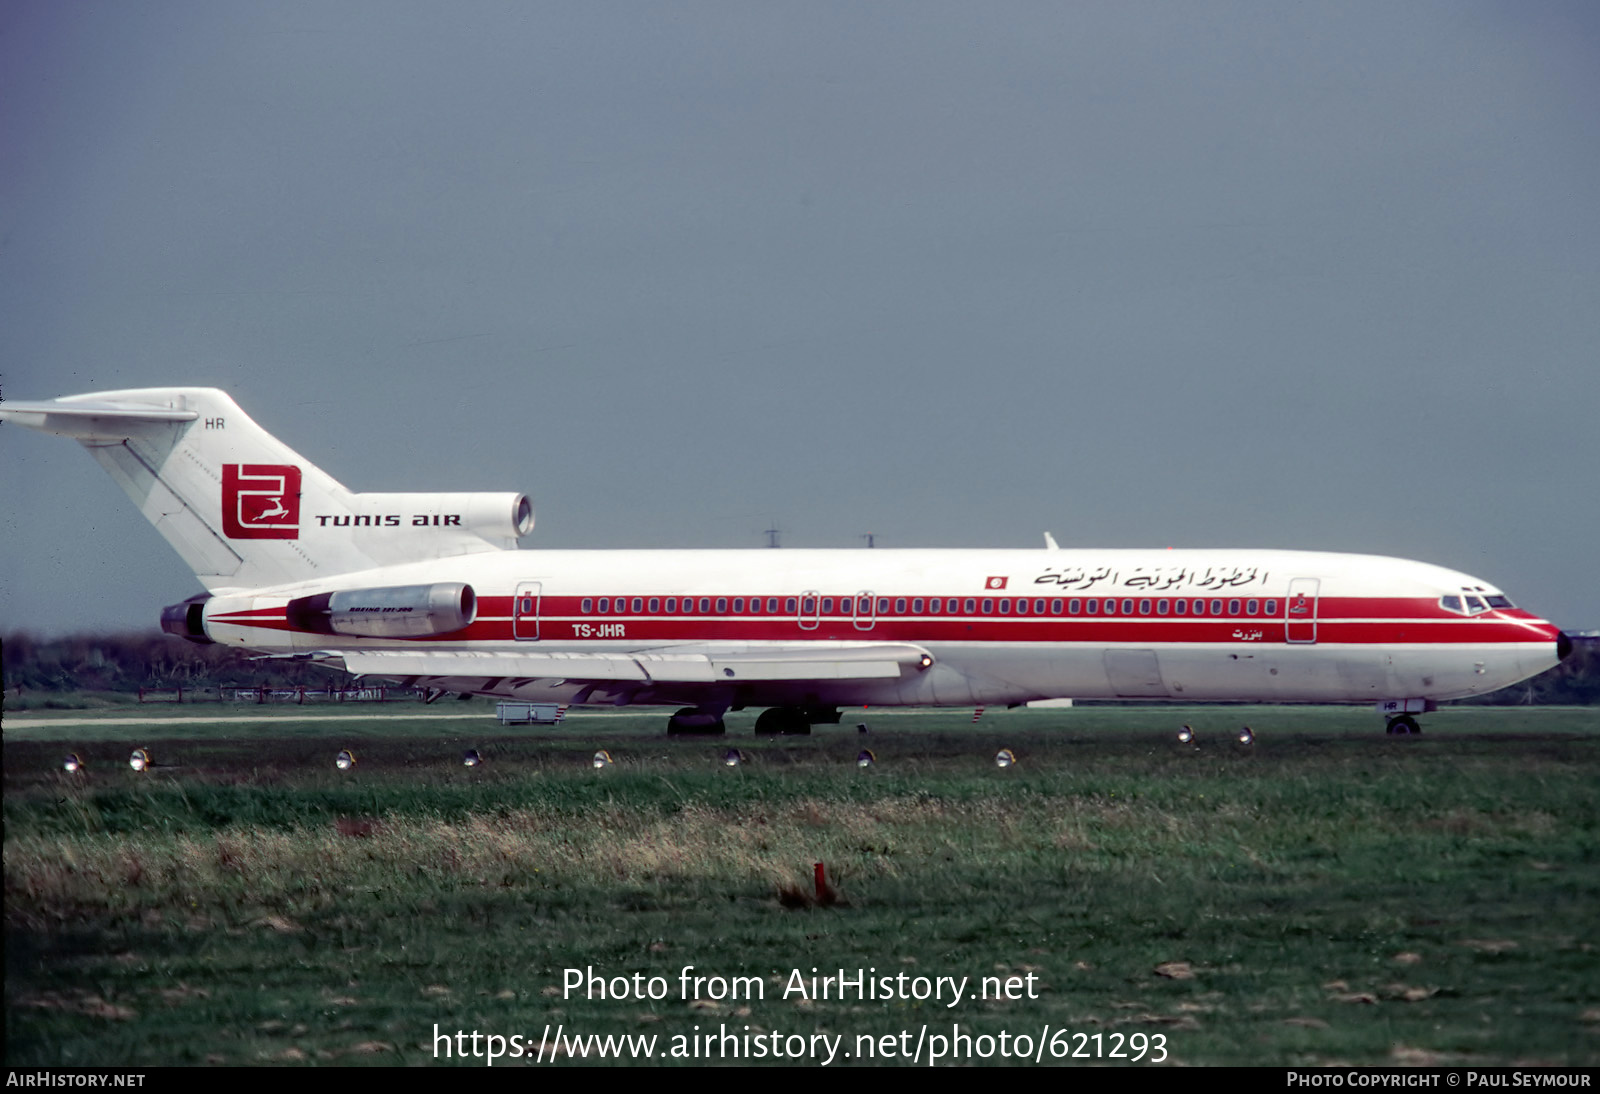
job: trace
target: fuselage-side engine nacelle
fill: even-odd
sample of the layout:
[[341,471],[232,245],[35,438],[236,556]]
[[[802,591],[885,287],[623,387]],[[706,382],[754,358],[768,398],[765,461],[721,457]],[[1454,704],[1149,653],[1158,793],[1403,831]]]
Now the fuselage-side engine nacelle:
[[[295,641],[293,633],[400,639],[445,635],[464,630],[477,619],[477,597],[472,586],[461,582],[379,587],[321,593],[297,597],[211,596],[206,593],[162,611],[162,630],[197,643],[220,642],[233,645],[279,646],[289,650],[304,643]],[[282,635],[282,642],[272,640],[272,635]]]
[[473,587],[458,581],[432,584],[371,588],[319,594],[291,599],[286,608],[286,618],[293,628],[320,634],[381,638],[405,638],[447,634],[467,628],[476,618],[477,602]]

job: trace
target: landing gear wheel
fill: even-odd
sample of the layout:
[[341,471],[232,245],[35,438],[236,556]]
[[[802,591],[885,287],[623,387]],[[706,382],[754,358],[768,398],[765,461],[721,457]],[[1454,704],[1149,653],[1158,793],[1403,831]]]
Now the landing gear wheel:
[[720,714],[701,711],[692,707],[681,709],[670,718],[667,725],[668,736],[706,736],[721,735],[725,733],[725,727]]
[[758,717],[755,727],[755,733],[765,735],[808,735],[811,731],[811,725],[805,710],[793,707],[773,707],[762,712]]
[[1402,715],[1389,719],[1386,732],[1393,736],[1401,736],[1416,735],[1421,733],[1421,727],[1415,719],[1408,715]]

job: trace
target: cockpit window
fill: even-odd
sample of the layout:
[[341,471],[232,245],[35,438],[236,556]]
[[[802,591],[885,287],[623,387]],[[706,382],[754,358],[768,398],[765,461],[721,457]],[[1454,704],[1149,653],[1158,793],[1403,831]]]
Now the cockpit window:
[[1507,597],[1497,594],[1480,596],[1472,594],[1471,590],[1463,589],[1464,595],[1446,595],[1441,597],[1439,603],[1444,610],[1457,614],[1474,616],[1496,609],[1509,609],[1515,607]]

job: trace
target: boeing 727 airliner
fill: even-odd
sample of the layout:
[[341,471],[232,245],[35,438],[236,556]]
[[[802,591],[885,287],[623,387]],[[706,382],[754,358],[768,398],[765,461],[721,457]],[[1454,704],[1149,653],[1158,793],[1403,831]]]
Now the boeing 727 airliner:
[[0,405],[0,419],[79,440],[194,570],[207,591],[162,612],[163,629],[192,641],[340,662],[352,673],[402,679],[443,692],[559,702],[674,705],[668,732],[719,732],[725,711],[759,706],[758,732],[800,732],[838,718],[839,706],[1016,704],[1055,697],[1376,704],[1395,733],[1417,732],[1416,714],[1447,700],[1487,693],[1540,673],[1568,655],[1571,640],[1481,579],[1425,563],[1372,556],[1275,550],[995,550],[518,550],[535,521],[527,497],[511,493],[353,493],[259,427],[222,390],[154,387]]

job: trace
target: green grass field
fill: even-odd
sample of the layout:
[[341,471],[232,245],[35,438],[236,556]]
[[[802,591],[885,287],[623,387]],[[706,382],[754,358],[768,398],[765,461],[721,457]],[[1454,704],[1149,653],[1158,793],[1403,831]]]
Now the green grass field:
[[[1453,708],[1425,717],[1423,737],[1388,739],[1371,711],[1324,708],[1104,708],[940,713],[855,712],[804,739],[752,739],[752,715],[732,715],[727,740],[666,740],[661,715],[573,717],[560,728],[501,729],[483,704],[443,704],[330,722],[308,708],[243,708],[247,720],[220,724],[169,720],[242,715],[232,706],[160,708],[161,726],[114,724],[157,708],[33,712],[5,723],[6,1062],[11,1065],[307,1062],[432,1063],[434,1027],[548,1042],[543,1033],[655,1036],[659,1063],[693,1034],[838,1036],[836,1063],[860,1062],[861,1038],[895,1036],[895,1052],[961,1028],[998,1064],[999,1035],[1090,1053],[1162,1042],[1166,1064],[1600,1063],[1600,716],[1591,708]],[[808,980],[815,974],[969,978],[962,1000],[783,997],[796,969]],[[591,968],[602,977],[660,976],[661,1000],[563,992],[564,970]],[[985,976],[1032,984],[1034,998],[975,999]],[[750,998],[717,998],[715,981],[684,991],[683,968],[705,977],[742,978]],[[816,905],[812,864],[824,861],[839,900]],[[125,765],[134,745],[149,747],[159,767],[140,776]],[[90,762],[86,776],[59,770],[69,748]],[[1180,721],[1199,730],[1198,748],[1175,742]],[[341,746],[360,758],[348,774],[331,763]],[[1231,739],[1243,722],[1257,731],[1249,749]],[[461,767],[464,747],[482,750],[484,766]],[[737,769],[719,762],[729,746],[748,757]],[[597,747],[616,759],[606,771],[590,766]],[[1016,767],[995,767],[999,747],[1018,754]],[[859,749],[874,750],[876,766],[857,768]]]

